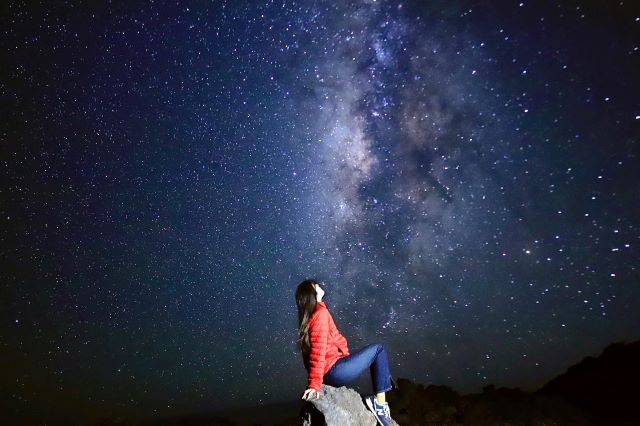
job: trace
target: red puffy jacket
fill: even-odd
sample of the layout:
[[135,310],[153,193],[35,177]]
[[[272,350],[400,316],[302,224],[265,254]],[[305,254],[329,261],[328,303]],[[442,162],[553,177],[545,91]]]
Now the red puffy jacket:
[[323,381],[323,377],[340,358],[346,357],[349,353],[348,344],[346,339],[338,330],[331,315],[328,310],[324,301],[317,303],[314,313],[309,321],[309,328],[311,348],[309,359],[309,365],[308,388],[312,388],[320,392]]

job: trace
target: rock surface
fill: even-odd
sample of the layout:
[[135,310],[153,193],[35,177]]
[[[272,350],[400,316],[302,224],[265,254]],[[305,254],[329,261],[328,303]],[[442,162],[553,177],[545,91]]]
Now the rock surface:
[[[302,425],[307,426],[327,425],[328,426],[374,426],[378,424],[374,415],[365,404],[364,399],[360,394],[353,389],[343,386],[338,388],[323,384],[322,391],[320,397],[309,402],[305,402],[301,412]],[[398,426],[396,422],[392,420],[392,425]]]

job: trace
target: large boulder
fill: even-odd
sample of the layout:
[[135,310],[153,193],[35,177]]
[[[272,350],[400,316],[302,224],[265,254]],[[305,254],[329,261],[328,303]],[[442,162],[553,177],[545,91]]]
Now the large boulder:
[[[355,390],[344,386],[338,388],[323,384],[322,391],[319,398],[304,402],[301,412],[302,426],[374,426],[378,424],[374,414],[369,410],[365,404],[364,398]],[[393,406],[389,406],[391,410],[393,416]],[[398,426],[396,422],[392,421],[393,425]]]

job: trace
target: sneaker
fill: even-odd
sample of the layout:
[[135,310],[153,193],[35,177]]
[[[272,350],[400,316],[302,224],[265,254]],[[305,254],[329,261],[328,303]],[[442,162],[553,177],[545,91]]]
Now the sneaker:
[[390,408],[388,403],[381,404],[377,402],[375,395],[373,395],[366,398],[366,404],[369,409],[373,412],[376,418],[379,425],[384,426],[390,426],[391,424]]

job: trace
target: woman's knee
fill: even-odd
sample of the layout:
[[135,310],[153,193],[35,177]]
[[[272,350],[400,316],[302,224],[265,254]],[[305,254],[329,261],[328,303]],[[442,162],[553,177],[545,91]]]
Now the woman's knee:
[[383,350],[384,350],[384,345],[381,343],[371,343],[365,347],[368,350],[373,350],[377,353]]

